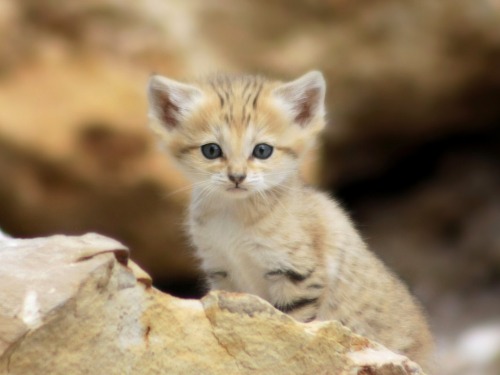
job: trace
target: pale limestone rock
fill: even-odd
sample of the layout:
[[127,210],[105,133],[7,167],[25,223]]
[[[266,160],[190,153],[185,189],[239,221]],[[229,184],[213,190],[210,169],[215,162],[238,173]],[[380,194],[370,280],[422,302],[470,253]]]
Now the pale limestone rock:
[[29,374],[259,374],[424,374],[416,364],[352,332],[336,322],[298,323],[255,296],[220,292],[213,292],[201,300],[181,300],[152,288],[149,276],[128,260],[128,250],[118,242],[95,234],[79,237],[56,236],[30,240],[0,240],[0,374],[24,375]]

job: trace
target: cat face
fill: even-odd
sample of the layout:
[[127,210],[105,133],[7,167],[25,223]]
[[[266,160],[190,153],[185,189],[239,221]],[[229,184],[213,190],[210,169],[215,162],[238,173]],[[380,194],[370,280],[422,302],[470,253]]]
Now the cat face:
[[230,78],[222,76],[192,85],[188,85],[158,76],[151,77],[148,92],[153,129],[160,137],[179,166],[196,187],[208,194],[218,194],[237,199],[283,187],[288,179],[297,174],[300,158],[324,125],[324,106],[325,84],[320,72],[311,72],[290,83],[268,81],[260,77],[252,76]]

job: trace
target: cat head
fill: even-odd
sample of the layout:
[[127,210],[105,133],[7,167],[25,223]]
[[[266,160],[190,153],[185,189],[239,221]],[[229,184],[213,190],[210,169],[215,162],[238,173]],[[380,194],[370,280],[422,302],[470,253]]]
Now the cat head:
[[237,77],[219,76],[192,84],[181,83],[161,76],[151,76],[148,88],[151,125],[179,166],[193,184],[208,193],[221,194],[236,198],[241,198],[281,186],[292,176],[296,176],[301,157],[313,142],[317,133],[324,127],[324,114],[325,82],[321,72],[312,71],[293,81],[286,83],[270,81],[258,76],[241,76]]

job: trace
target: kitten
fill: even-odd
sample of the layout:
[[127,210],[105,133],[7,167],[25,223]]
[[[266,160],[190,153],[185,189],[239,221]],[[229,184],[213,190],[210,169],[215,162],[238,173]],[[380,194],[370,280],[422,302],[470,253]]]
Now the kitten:
[[304,185],[297,173],[301,158],[325,125],[324,114],[325,82],[321,73],[311,72],[289,83],[266,80],[258,76],[218,76],[189,85],[159,76],[152,76],[148,90],[153,130],[158,134],[179,166],[193,182],[192,201],[189,210],[188,230],[211,288],[256,294],[299,321],[336,319],[356,332],[425,364],[431,351],[432,338],[420,308],[410,295],[406,287],[368,250],[345,213],[326,195]]

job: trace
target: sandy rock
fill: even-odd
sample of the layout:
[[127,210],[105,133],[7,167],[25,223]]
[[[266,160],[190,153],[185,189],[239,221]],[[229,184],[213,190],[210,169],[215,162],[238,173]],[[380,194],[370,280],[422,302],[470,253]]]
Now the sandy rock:
[[148,374],[157,373],[180,374],[372,374],[423,374],[418,366],[404,357],[392,353],[383,347],[353,333],[336,322],[327,322],[304,324],[296,322],[256,296],[218,292],[211,293],[201,300],[181,300],[160,292],[150,286],[152,281],[127,259],[127,249],[114,240],[94,234],[79,237],[56,236],[29,240],[0,239],[0,273],[2,280],[0,290],[0,374]]

